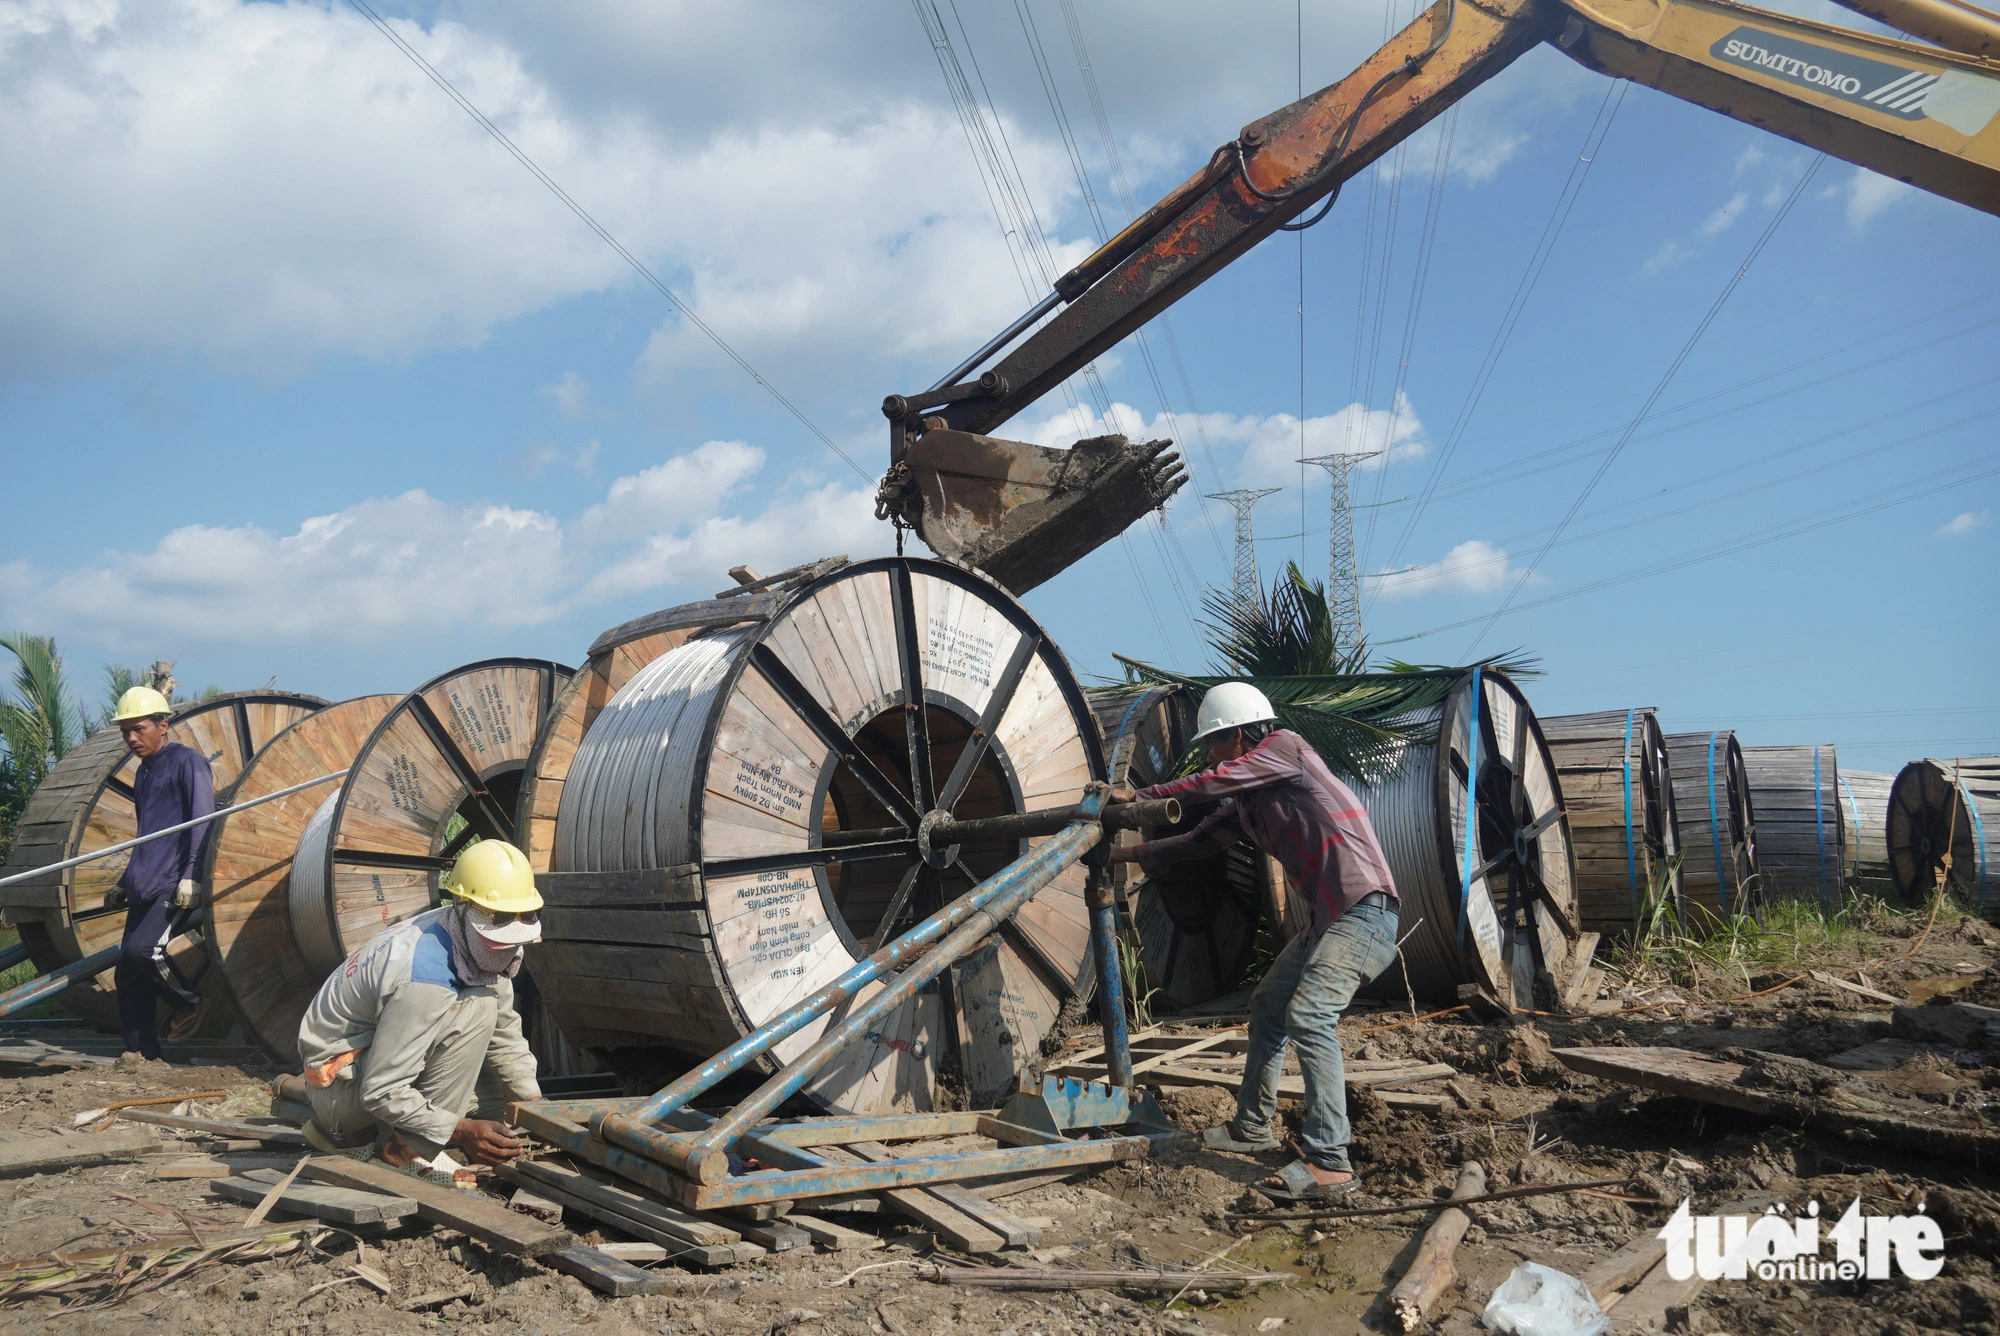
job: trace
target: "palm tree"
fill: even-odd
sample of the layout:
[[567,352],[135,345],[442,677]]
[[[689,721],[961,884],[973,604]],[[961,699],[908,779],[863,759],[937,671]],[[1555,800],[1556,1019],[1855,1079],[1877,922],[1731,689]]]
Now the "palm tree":
[[73,693],[64,680],[62,661],[52,637],[20,633],[0,634],[0,646],[13,654],[17,662],[11,683],[13,699],[0,698],[0,739],[5,742],[16,781],[31,792],[55,762],[85,736],[85,719]]
[[0,635],[0,644],[16,658],[11,697],[0,695],[0,741],[5,747],[5,756],[0,758],[0,857],[10,843],[15,823],[51,766],[86,734],[86,720],[63,679],[62,663],[52,637],[16,633]]
[[[1335,642],[1325,586],[1307,579],[1293,562],[1265,597],[1250,606],[1232,596],[1212,591],[1203,600],[1212,620],[1205,624],[1217,659],[1207,675],[1180,674],[1117,654],[1132,679],[1181,686],[1198,695],[1225,681],[1246,681],[1260,689],[1272,702],[1280,724],[1305,738],[1334,771],[1361,778],[1373,778],[1395,761],[1410,744],[1430,741],[1435,723],[1425,717],[1473,666],[1414,665],[1393,660],[1370,672],[1365,644],[1346,651]],[[1516,675],[1535,673],[1534,661],[1512,652],[1480,660],[1478,666],[1500,667]],[[1199,763],[1192,755],[1183,764]]]

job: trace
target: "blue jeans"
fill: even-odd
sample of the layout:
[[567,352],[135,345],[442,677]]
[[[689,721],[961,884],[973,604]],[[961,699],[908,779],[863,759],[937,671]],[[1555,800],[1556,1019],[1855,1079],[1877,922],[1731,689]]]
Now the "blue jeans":
[[1278,1086],[1288,1042],[1297,1045],[1304,1086],[1306,1118],[1300,1138],[1303,1159],[1324,1170],[1351,1172],[1343,1061],[1336,1024],[1358,989],[1378,976],[1394,961],[1398,913],[1394,906],[1356,905],[1315,939],[1301,933],[1283,948],[1251,997],[1248,1047],[1236,1118],[1238,1130],[1250,1137],[1269,1132],[1277,1107]]

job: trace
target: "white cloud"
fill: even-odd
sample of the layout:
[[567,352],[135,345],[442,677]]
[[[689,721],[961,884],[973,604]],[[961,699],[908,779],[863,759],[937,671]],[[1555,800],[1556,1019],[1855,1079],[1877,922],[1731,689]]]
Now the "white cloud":
[[1736,222],[1748,200],[1748,192],[1739,192],[1713,212],[1701,225],[1699,230],[1704,237],[1713,238],[1727,230]]
[[1512,566],[1506,550],[1486,540],[1473,539],[1460,543],[1436,560],[1396,571],[1370,575],[1376,597],[1391,599],[1433,594],[1494,593],[1522,574],[1520,568]]
[[1880,175],[1863,168],[1856,167],[1845,192],[1846,217],[1850,225],[1857,230],[1863,229],[1876,217],[1889,208],[1920,193],[1916,188]]
[[1990,521],[1990,511],[1982,510],[1978,512],[1965,512],[1961,513],[1935,531],[1936,536],[1951,538],[1961,537],[1985,526]]
[[554,382],[542,388],[542,392],[552,400],[564,417],[574,421],[583,417],[590,409],[591,386],[588,381],[575,371],[566,371]]
[[1691,253],[1677,241],[1669,240],[1661,245],[1642,265],[1642,272],[1648,276],[1652,276],[1689,258]]
[[596,464],[600,451],[600,443],[594,439],[575,447],[564,447],[545,442],[533,442],[524,446],[507,459],[507,465],[510,473],[519,478],[530,480],[538,477],[551,467],[566,466],[585,479],[596,475]]
[[610,484],[604,500],[567,523],[553,514],[479,502],[451,502],[419,490],[361,501],[334,513],[305,519],[288,535],[255,526],[184,525],[144,552],[110,551],[74,570],[48,572],[23,559],[0,565],[0,623],[43,627],[117,647],[138,644],[374,644],[444,635],[458,628],[526,627],[619,598],[675,602],[727,586],[726,568],[752,558],[775,569],[839,551],[861,557],[887,550],[890,529],[873,518],[871,491],[831,484],[808,472],[770,481],[756,495],[762,507],[746,514],[725,514],[729,498],[763,470],[763,452],[740,441],[715,442]]
[[[135,351],[201,355],[226,368],[286,376],[329,354],[392,360],[479,344],[501,323],[579,294],[638,282],[631,270],[362,18],[344,5],[203,0],[52,0],[0,29],[0,228],[10,261],[0,268],[0,355],[14,375],[90,368]],[[829,347],[875,358],[975,343],[1017,312],[1021,291],[950,107],[843,68],[819,70],[818,82],[847,82],[838,113],[796,115],[781,98],[744,122],[655,120],[558,83],[482,16],[478,30],[451,20],[389,22],[577,199],[769,374],[798,376],[809,353],[824,384]],[[1057,225],[1076,190],[1058,142],[1010,126],[1012,148],[1047,219]],[[716,366],[719,355],[670,313],[648,361],[652,376]],[[799,44],[734,15],[704,21],[713,48],[721,28]],[[565,376],[549,392],[572,415],[587,405],[587,384]],[[1057,237],[1059,263],[1081,257],[1090,243]]]
[[[1008,437],[1051,446],[1067,446],[1078,439],[1117,431],[1135,440],[1170,438],[1177,425],[1182,455],[1191,457],[1204,487],[1224,483],[1229,487],[1295,486],[1300,476],[1299,457],[1341,453],[1376,453],[1356,467],[1365,472],[1423,456],[1428,448],[1422,425],[1407,394],[1399,392],[1395,409],[1365,409],[1354,403],[1332,414],[1306,418],[1302,433],[1299,418],[1287,413],[1237,415],[1225,412],[1177,415],[1171,422],[1164,413],[1149,419],[1132,406],[1117,402],[1102,416],[1087,408],[1060,411],[1038,421],[1018,421],[1007,428]],[[1226,462],[1227,479],[1211,477],[1201,439]]]

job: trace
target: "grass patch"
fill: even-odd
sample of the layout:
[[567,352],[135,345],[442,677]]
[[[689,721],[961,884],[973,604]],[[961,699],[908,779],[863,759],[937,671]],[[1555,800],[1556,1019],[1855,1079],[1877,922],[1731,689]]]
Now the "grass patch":
[[1892,954],[1895,941],[1916,938],[1935,915],[1934,933],[1953,929],[1970,912],[1954,897],[1912,908],[1849,890],[1831,913],[1806,900],[1777,900],[1760,905],[1751,913],[1718,914],[1698,904],[1686,903],[1679,918],[1668,894],[1670,868],[1657,869],[1638,931],[1616,941],[1603,956],[1604,965],[1633,982],[1664,982],[1692,988],[1719,975],[1748,989],[1753,973],[1814,968],[1866,954]]

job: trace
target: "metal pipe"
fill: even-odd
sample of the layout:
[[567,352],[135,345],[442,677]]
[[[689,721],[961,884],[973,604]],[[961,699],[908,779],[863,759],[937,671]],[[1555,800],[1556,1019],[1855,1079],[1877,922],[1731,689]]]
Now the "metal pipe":
[[1133,1081],[1121,964],[1119,960],[1115,905],[1110,877],[1104,868],[1091,867],[1086,888],[1086,900],[1091,920],[1091,932],[1099,978],[1098,1000],[1101,1027],[1105,1044],[1105,1058],[1109,1085],[1129,1090]]
[[[1102,826],[1086,818],[984,882],[958,904],[984,893],[982,906],[969,912],[950,934],[800,1055],[695,1141],[660,1132],[634,1116],[603,1114],[592,1121],[600,1137],[650,1156],[702,1183],[716,1183],[728,1174],[727,1148],[742,1134],[806,1084],[888,1012],[908,1000],[925,983],[977,948],[999,925],[1104,837]],[[730,1049],[730,1055],[761,1038],[764,1049],[781,1037],[773,1031],[789,1022],[788,1034],[812,1017],[790,1021],[802,1004]],[[692,1085],[698,1076],[710,1085],[724,1073],[707,1074],[720,1057],[675,1085]],[[1100,800],[1092,796],[1083,805],[1089,810]],[[647,1105],[664,1102],[665,1091]]]
[[[1007,877],[1030,860],[1024,860],[980,884],[890,944],[861,961],[830,984],[797,1003],[668,1086],[623,1116],[642,1126],[658,1122],[826,1012],[848,1001],[865,985],[894,970],[1013,888]],[[600,1114],[592,1120],[592,1130],[604,1136],[603,1125],[610,1115]]]
[[0,995],[0,1017],[10,1015],[64,991],[73,983],[86,978],[92,978],[115,963],[121,949],[120,945],[113,945]]
[[0,878],[0,886],[6,885],[107,857],[145,843],[223,818],[232,813],[242,811],[345,776],[349,771],[343,769],[247,801],[219,808],[214,812],[164,829],[63,861]]
[[[980,839],[1019,838],[1053,834],[1078,821],[1087,819],[1081,807],[1063,807],[987,818],[957,819],[939,812],[925,822],[931,846],[944,847]],[[1104,805],[1099,821],[1106,830],[1137,829],[1175,824],[1181,819],[1181,806],[1176,798]]]
[[960,383],[966,376],[1057,305],[1063,298],[1060,292],[1052,290],[1049,294],[957,367],[931,386],[927,392],[934,391]]

